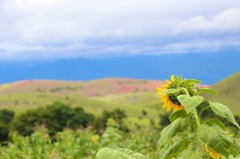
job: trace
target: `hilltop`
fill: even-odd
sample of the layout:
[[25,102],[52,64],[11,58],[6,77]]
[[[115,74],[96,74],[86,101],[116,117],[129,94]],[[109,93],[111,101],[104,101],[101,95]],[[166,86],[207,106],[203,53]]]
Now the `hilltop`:
[[51,93],[64,95],[73,94],[77,94],[83,97],[92,97],[105,96],[109,95],[131,93],[140,91],[145,92],[154,91],[157,86],[161,84],[165,83],[165,81],[149,80],[143,80],[123,78],[110,78],[106,79],[101,79],[84,82],[76,81],[68,81],[46,80],[27,80],[19,81],[7,84],[0,85],[0,95],[5,95],[13,93],[26,92],[35,92],[33,91],[40,92]]
[[101,79],[84,82],[78,81],[65,81],[43,80],[29,80],[19,81],[11,83],[0,85],[0,108],[6,108],[15,110],[17,113],[22,112],[28,109],[32,109],[38,107],[43,107],[57,101],[63,102],[72,105],[73,107],[78,106],[82,107],[88,112],[93,113],[96,115],[100,115],[103,110],[111,110],[118,108],[125,110],[130,118],[135,119],[141,116],[143,110],[148,112],[149,116],[153,117],[157,117],[160,112],[155,110],[161,106],[159,100],[155,96],[155,88],[161,84],[165,83],[165,81],[146,80],[142,80],[126,78],[109,78],[107,79]]
[[217,101],[229,107],[231,111],[235,114],[240,114],[240,72],[238,72],[234,74],[226,78],[227,79],[222,80],[211,86],[211,88],[215,89],[218,93],[218,95],[216,96],[208,96],[208,99],[213,101]]
[[[20,112],[38,107],[43,107],[57,101],[63,102],[72,105],[73,107],[77,106],[81,106],[87,111],[95,114],[96,115],[100,115],[103,110],[111,110],[118,108],[125,110],[130,118],[137,118],[141,116],[143,110],[148,112],[148,116],[152,118],[157,117],[159,113],[163,112],[161,109],[161,103],[156,97],[155,90],[159,85],[166,82],[162,80],[145,80],[126,78],[107,78],[88,81],[74,81],[40,80],[26,80],[0,85],[0,108],[8,108]],[[238,105],[239,101],[240,79],[240,72],[239,72],[211,86],[214,89],[218,91],[218,96],[206,96],[212,101],[217,101],[226,105],[236,114],[240,114],[240,110]],[[201,85],[199,87],[205,86],[207,85]]]

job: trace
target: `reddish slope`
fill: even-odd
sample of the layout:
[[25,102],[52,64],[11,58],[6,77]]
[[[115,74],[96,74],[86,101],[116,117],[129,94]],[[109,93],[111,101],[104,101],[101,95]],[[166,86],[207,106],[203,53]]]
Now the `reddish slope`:
[[160,84],[164,83],[164,81],[148,80],[129,79],[121,78],[110,78],[108,79],[102,79],[85,82],[71,81],[65,81],[43,80],[31,80],[19,81],[7,84],[8,86],[3,89],[0,89],[0,94],[7,94],[19,92],[29,92],[36,91],[56,93],[67,94],[80,94],[83,96],[102,96],[110,94],[121,94],[139,91],[154,91],[156,87]]
[[[102,96],[113,94],[122,94],[136,92],[146,92],[153,91],[161,84],[165,83],[165,81],[149,80],[130,79],[126,78],[108,78],[106,79],[101,79],[90,81],[85,82],[73,81],[65,81],[43,80],[32,80],[18,81],[13,83],[7,84],[8,86],[3,89],[0,89],[0,95],[21,92],[31,92],[35,91],[52,93],[65,94],[74,94],[83,96],[87,97]],[[199,86],[202,87],[204,86]]]

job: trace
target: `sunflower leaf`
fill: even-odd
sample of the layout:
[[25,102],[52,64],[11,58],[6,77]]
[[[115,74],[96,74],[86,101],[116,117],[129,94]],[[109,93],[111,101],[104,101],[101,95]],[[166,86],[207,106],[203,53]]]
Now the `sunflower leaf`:
[[171,158],[176,157],[183,151],[188,147],[191,142],[190,140],[181,140],[183,141],[179,141],[168,148],[163,157],[165,159],[173,159]]
[[182,81],[182,76],[178,76],[174,81],[174,83],[177,87],[178,86],[182,83],[183,79]]
[[232,139],[227,135],[225,133],[219,126],[215,124],[211,126],[204,124],[203,124],[199,126],[197,134],[200,140],[206,144],[208,146],[218,153],[222,154],[223,155],[228,156],[229,154],[229,150],[231,146],[233,143]]
[[229,121],[235,125],[240,129],[240,127],[236,120],[235,119],[232,113],[228,108],[228,107],[220,103],[214,102],[209,102],[210,104],[211,109],[218,115],[225,118]]
[[187,117],[187,114],[185,110],[179,110],[174,112],[169,116],[169,120],[172,122],[179,118],[183,118]]
[[118,148],[114,149],[106,147],[101,149],[97,152],[97,159],[149,159],[149,157],[144,156],[141,154],[133,151],[126,148]]
[[175,136],[177,133],[185,131],[190,125],[190,121],[188,119],[184,118],[179,118],[177,119],[171,123],[171,124],[164,128],[160,135],[161,135],[161,136],[158,142],[159,146],[162,146],[165,142],[166,141],[171,138]]
[[179,158],[184,159],[194,159],[192,158],[197,159],[206,159],[208,156],[209,155],[205,153],[207,152],[201,151],[197,151],[199,152],[188,150],[187,150],[182,153],[181,154],[179,157]]
[[194,96],[190,97],[187,95],[180,95],[177,97],[178,101],[182,104],[180,105],[183,105],[187,113],[191,112],[191,111],[197,107],[198,105],[202,103],[203,99],[203,97],[201,96]]
[[226,128],[225,127],[224,123],[222,123],[219,119],[215,118],[213,118],[209,120],[205,123],[209,125],[210,125],[210,126],[215,124],[219,126],[220,127],[225,131]]
[[181,91],[178,89],[168,89],[162,92],[156,94],[160,95],[167,94],[175,93]]
[[202,82],[200,80],[192,79],[186,79],[183,81],[187,83],[191,83],[198,84]]
[[240,154],[240,144],[237,140],[233,139],[233,143],[230,150],[231,154],[233,154],[234,158],[235,157],[239,154]]
[[208,88],[198,88],[197,91],[197,93],[201,92],[205,93],[209,93],[215,95],[217,95],[217,92],[215,90]]

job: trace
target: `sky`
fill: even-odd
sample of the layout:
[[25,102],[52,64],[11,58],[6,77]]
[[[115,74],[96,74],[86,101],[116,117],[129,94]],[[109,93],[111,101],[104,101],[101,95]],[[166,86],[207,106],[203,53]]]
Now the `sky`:
[[223,52],[240,51],[240,0],[213,0],[209,1],[205,0],[124,0],[117,1],[109,0],[0,0],[0,61],[18,61],[35,60],[58,59],[83,57],[87,58],[141,55],[148,55],[178,53],[200,53],[207,52],[212,53]]

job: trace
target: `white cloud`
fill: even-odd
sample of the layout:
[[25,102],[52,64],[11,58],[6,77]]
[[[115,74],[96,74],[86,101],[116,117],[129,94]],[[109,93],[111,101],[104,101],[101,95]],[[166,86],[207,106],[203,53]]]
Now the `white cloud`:
[[[230,0],[226,1],[218,0],[206,1],[196,0],[192,1],[186,0],[123,0],[119,1],[105,0],[7,0],[0,0],[0,60],[23,59],[55,58],[76,57],[119,55],[151,53],[163,53],[165,48],[174,52],[181,52],[181,49],[188,50],[199,49],[197,45],[192,45],[192,49],[183,49],[185,45],[177,45],[177,47],[173,44],[183,44],[190,41],[199,41],[198,37],[196,33],[203,32],[208,39],[212,39],[207,35],[223,33],[239,33],[239,14],[240,0]],[[238,35],[230,35],[230,41],[239,40]],[[190,36],[194,34],[194,39],[185,39],[188,35]],[[223,46],[228,46],[231,44],[224,44]],[[216,40],[209,40],[205,42],[214,41]],[[230,45],[236,47],[235,45]]]
[[[170,53],[185,53],[190,52],[194,53],[201,52],[212,52],[225,51],[225,48],[235,48],[235,47],[240,45],[240,40],[236,41],[232,41],[216,40],[212,40],[202,39],[204,40],[191,41],[187,41],[176,43],[171,43],[166,45],[161,48],[162,50],[167,52]],[[240,50],[240,49],[238,50],[239,52]]]
[[189,20],[181,22],[176,26],[173,32],[177,34],[178,33],[203,33],[207,34],[226,33],[239,33],[240,31],[240,8],[230,8],[232,9],[228,9],[218,14],[213,18],[209,19],[202,16],[195,16],[190,18]]

